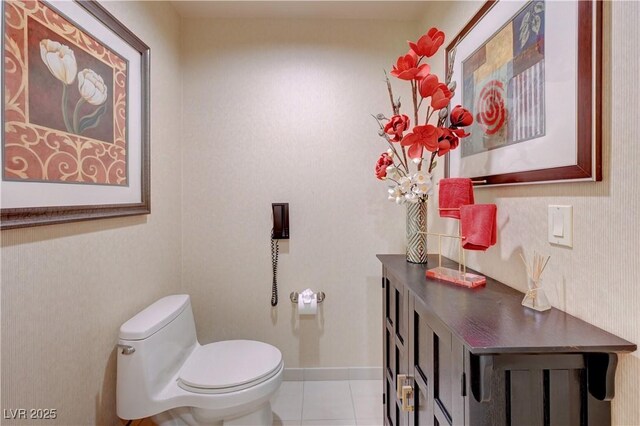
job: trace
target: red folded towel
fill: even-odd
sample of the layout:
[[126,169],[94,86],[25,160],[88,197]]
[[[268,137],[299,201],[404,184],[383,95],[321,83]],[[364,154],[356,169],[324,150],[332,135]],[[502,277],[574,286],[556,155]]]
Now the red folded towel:
[[439,180],[439,209],[440,217],[447,217],[460,219],[460,213],[458,209],[463,205],[474,204],[474,200],[473,185],[471,179],[467,178],[448,178]]
[[496,223],[497,208],[495,204],[475,204],[473,205],[463,205],[460,209],[460,216],[461,234],[463,238],[462,243],[464,249],[471,250],[479,250],[484,251],[488,248],[496,243],[497,221]]

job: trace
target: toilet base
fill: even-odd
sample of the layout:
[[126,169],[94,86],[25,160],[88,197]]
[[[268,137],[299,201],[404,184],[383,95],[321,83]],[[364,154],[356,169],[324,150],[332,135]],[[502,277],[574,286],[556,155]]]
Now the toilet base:
[[255,411],[246,415],[231,419],[225,420],[222,423],[223,426],[249,426],[260,425],[271,426],[273,421],[273,415],[270,403],[268,400],[267,402],[263,404]]
[[154,423],[158,426],[198,426],[198,424],[195,420],[192,415],[189,407],[180,407],[167,411],[163,412],[151,417]]
[[152,420],[159,426],[271,426],[273,421],[273,415],[270,403],[271,402],[267,401],[249,413],[231,418],[225,419],[212,419],[202,418],[202,414],[214,414],[206,412],[209,410],[196,409],[200,416],[194,417],[193,407],[181,407],[164,412],[152,417]]

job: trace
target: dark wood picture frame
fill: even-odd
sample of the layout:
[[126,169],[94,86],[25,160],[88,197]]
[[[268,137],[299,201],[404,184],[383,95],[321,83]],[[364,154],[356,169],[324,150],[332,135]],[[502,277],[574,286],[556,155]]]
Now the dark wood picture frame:
[[[127,44],[140,54],[141,121],[140,126],[141,131],[140,202],[136,203],[118,204],[86,205],[16,208],[2,208],[0,215],[0,230],[98,219],[150,214],[151,210],[150,195],[150,48],[139,38],[115,17],[95,0],[75,0],[77,4],[103,24]],[[4,101],[5,82],[2,73],[2,98]],[[5,31],[4,17],[2,23],[3,40]],[[4,104],[3,106],[2,122],[4,127]],[[2,58],[4,53],[5,46],[2,42]],[[5,5],[3,1],[2,10],[3,17]]]
[[[602,58],[603,0],[581,0],[575,2],[578,9],[578,47],[577,116],[580,124],[577,128],[577,160],[575,165],[501,174],[478,176],[467,176],[473,179],[476,186],[533,183],[542,183],[556,181],[602,181]],[[449,54],[460,42],[491,9],[500,0],[488,0],[447,46],[445,57],[445,70],[449,67]],[[445,177],[450,177],[450,152],[445,158]]]

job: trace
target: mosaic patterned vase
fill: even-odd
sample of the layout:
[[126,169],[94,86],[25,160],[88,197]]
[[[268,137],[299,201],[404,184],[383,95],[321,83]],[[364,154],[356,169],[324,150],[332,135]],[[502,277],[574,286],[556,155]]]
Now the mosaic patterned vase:
[[415,203],[407,203],[407,221],[406,225],[407,241],[406,257],[408,262],[419,264],[427,264],[427,235],[419,232],[427,232],[427,200],[422,200]]

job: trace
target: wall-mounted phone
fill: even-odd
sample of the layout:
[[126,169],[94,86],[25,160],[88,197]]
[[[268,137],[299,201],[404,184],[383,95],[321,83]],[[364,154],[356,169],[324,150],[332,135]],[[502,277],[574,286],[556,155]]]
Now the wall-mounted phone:
[[273,239],[289,239],[289,207],[288,203],[272,203],[273,217]]
[[288,203],[272,203],[273,226],[271,236],[272,272],[273,270],[272,290],[271,305],[275,307],[278,303],[277,274],[279,247],[279,239],[289,239],[289,207]]

